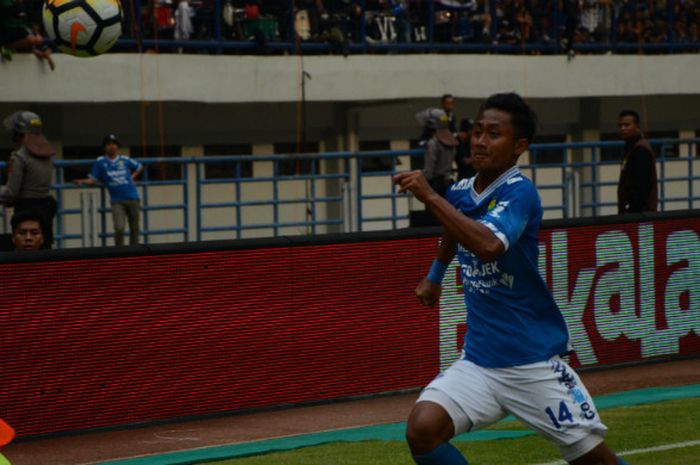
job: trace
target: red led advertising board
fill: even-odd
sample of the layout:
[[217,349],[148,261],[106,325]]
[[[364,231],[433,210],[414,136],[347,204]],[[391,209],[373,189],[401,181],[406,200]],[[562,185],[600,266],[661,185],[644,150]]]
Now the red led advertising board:
[[[422,308],[412,293],[419,279],[426,274],[437,244],[435,235],[386,232],[382,235],[349,235],[335,241],[251,245],[240,249],[178,250],[133,256],[89,256],[90,250],[39,261],[0,264],[4,290],[1,297],[0,336],[3,353],[0,363],[0,416],[14,426],[21,437],[230,412],[399,391],[424,386],[440,369],[457,357],[464,329],[464,307],[457,285],[458,267],[452,267],[439,308]],[[699,217],[541,230],[540,269],[568,321],[575,349],[573,365],[593,366],[700,353],[700,268]]]

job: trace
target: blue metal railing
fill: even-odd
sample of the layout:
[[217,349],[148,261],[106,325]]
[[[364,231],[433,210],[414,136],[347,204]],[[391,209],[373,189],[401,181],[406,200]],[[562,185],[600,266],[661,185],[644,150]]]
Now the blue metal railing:
[[[410,157],[422,157],[423,149],[397,151],[337,152],[319,154],[148,158],[139,160],[146,168],[137,184],[142,196],[142,242],[148,243],[164,236],[167,241],[180,241],[296,234],[316,234],[321,232],[360,231],[371,229],[394,229],[408,226],[410,219],[409,195],[398,193],[390,178],[397,171],[407,169]],[[545,214],[553,218],[565,218],[616,213],[616,189],[623,144],[616,141],[530,145],[529,159],[522,159],[521,170],[535,182],[542,197]],[[699,138],[682,140],[661,139],[649,141],[658,153],[659,209],[697,208],[700,204],[700,194],[694,184],[700,181]],[[57,160],[54,193],[59,205],[55,236],[59,247],[69,246],[82,239],[82,235],[74,232],[84,219],[75,197],[76,190],[98,192],[99,242],[104,246],[113,235],[108,225],[109,199],[103,187],[79,187],[66,180],[66,169],[86,168],[94,162],[87,160]],[[208,176],[204,166],[226,166],[231,176],[218,178]],[[544,153],[560,155],[554,164],[542,158]],[[243,172],[242,165],[251,164],[253,173]],[[6,211],[0,208],[0,217],[6,221]],[[6,164],[0,161],[0,176]]]
[[[183,241],[187,241],[189,233],[187,219],[190,206],[188,199],[187,179],[175,180],[152,179],[151,174],[155,166],[165,164],[173,164],[177,166],[182,166],[182,159],[146,158],[138,160],[144,165],[144,171],[137,185],[141,194],[141,205],[143,221],[141,234],[143,243],[150,243],[150,236],[167,235],[181,235]],[[98,189],[100,193],[98,212],[101,226],[99,236],[102,246],[107,245],[107,239],[114,236],[107,228],[107,218],[111,210],[105,188],[101,186],[92,188],[80,187],[65,180],[65,169],[71,167],[90,167],[95,161],[87,160],[55,160],[55,195],[59,206],[56,218],[57,224],[55,238],[59,247],[63,246],[65,241],[73,239],[82,239],[82,234],[67,232],[66,223],[73,217],[81,215],[81,210],[74,206],[68,206],[65,197],[67,193],[76,190],[85,191]],[[184,217],[183,226],[172,228],[154,228],[149,224],[154,212],[180,211]],[[182,198],[180,202],[171,204],[153,203],[150,197],[150,192],[160,186],[174,186],[181,194]]]
[[[252,158],[258,166],[263,163],[272,164],[272,174],[250,177],[241,176],[241,162],[251,162],[251,156],[225,156],[193,158],[196,168],[196,205],[198,206],[196,216],[196,239],[201,240],[206,232],[234,231],[236,238],[241,238],[243,231],[272,229],[275,236],[280,235],[280,228],[305,227],[308,233],[315,234],[319,225],[342,225],[342,218],[324,219],[317,218],[317,210],[319,206],[343,202],[343,197],[339,194],[317,196],[317,183],[335,181],[340,182],[350,182],[349,161],[352,153],[327,153],[317,156],[302,155],[298,157],[287,155],[256,156]],[[208,226],[202,221],[202,213],[207,210],[223,209],[232,208],[236,211],[232,221],[224,225]],[[242,214],[245,207],[272,206],[272,222],[253,222],[245,225]],[[228,164],[235,165],[235,177],[211,179],[206,179],[203,175],[202,166],[210,164]],[[223,199],[219,198],[215,201],[205,201],[204,196],[205,186],[234,185],[235,195],[233,199]],[[244,188],[263,184],[271,185],[272,198],[264,200],[244,200],[241,193]],[[298,221],[284,221],[280,219],[280,206],[303,205],[306,219]],[[284,198],[280,195],[280,185],[291,182],[304,182],[306,194],[302,197]],[[306,160],[311,162],[307,173],[289,174],[281,174],[280,164],[291,161]],[[333,173],[321,173],[320,164],[322,160],[339,160],[343,168]]]

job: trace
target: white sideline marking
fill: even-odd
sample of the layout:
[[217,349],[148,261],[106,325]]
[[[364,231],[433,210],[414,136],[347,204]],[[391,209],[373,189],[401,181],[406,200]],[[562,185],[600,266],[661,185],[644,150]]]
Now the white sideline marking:
[[[700,440],[693,440],[684,442],[664,445],[647,448],[630,450],[617,453],[617,455],[622,456],[628,456],[641,454],[651,452],[661,451],[695,446],[700,445]],[[557,461],[538,464],[535,465],[565,465],[568,463],[563,460],[557,460]]]

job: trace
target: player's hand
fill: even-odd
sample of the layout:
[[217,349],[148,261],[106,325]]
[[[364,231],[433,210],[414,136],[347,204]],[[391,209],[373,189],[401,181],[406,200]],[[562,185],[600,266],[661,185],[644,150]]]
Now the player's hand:
[[403,172],[393,175],[392,182],[399,187],[399,192],[402,193],[408,191],[412,192],[415,197],[424,204],[430,195],[435,194],[421,170],[415,170],[413,171]]
[[422,304],[428,306],[434,306],[439,300],[441,293],[441,285],[432,283],[431,281],[426,278],[424,278],[418,285],[415,291],[417,297]]

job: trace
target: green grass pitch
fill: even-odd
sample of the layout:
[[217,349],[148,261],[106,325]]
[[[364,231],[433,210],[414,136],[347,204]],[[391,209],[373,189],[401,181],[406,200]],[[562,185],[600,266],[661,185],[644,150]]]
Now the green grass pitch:
[[[617,452],[623,452],[626,460],[630,465],[683,465],[700,464],[700,397],[629,407],[609,409],[600,412],[604,422],[610,429],[606,442]],[[400,441],[362,441],[358,442],[340,442],[231,460],[208,462],[213,465],[409,465],[413,464],[405,443]],[[470,465],[538,465],[556,462],[560,457],[556,448],[537,435],[521,438],[471,442],[453,442],[469,460]],[[508,421],[496,424],[490,429],[520,430],[528,428],[516,421]],[[663,450],[666,445],[671,447]]]

